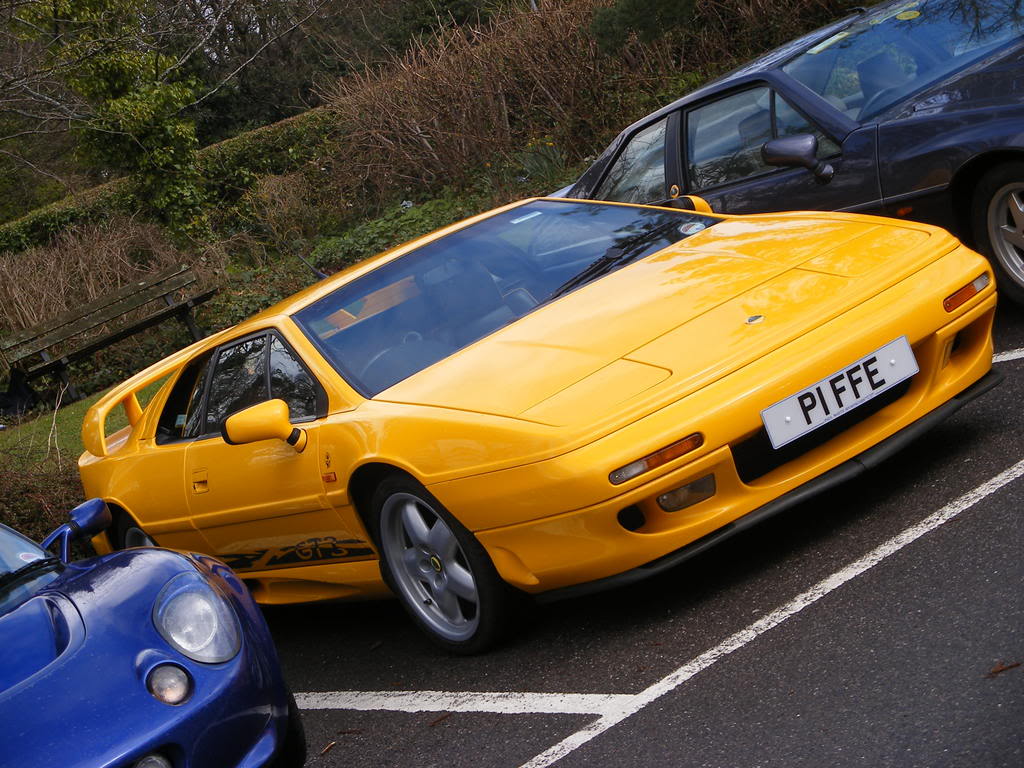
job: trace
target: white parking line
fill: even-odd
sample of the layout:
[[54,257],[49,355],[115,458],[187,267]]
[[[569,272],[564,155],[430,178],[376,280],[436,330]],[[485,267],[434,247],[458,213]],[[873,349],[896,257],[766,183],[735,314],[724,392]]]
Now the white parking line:
[[1019,359],[1024,357],[1024,348],[1019,348],[1017,349],[1003,352],[995,354],[993,358],[993,363],[999,363]]
[[608,716],[620,711],[634,700],[633,694],[583,694],[508,692],[380,691],[376,692],[338,691],[334,692],[311,692],[295,694],[296,702],[300,709],[382,710],[408,712],[436,711],[447,712],[481,712],[507,714],[586,714]]
[[939,527],[1024,474],[1024,459],[985,483],[955,500],[924,520],[902,532],[854,562],[823,580],[785,605],[768,614],[676,670],[633,697],[616,711],[608,713],[526,763],[520,768],[545,768],[678,687],[703,670],[777,626],[927,533]]

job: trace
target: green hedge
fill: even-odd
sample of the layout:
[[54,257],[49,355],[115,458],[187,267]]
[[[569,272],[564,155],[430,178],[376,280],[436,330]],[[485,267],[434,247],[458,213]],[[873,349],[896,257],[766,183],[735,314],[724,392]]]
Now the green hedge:
[[24,216],[0,226],[0,253],[9,251],[16,252],[35,246],[48,244],[55,236],[69,226],[103,220],[116,211],[132,212],[135,208],[135,198],[131,191],[130,180],[122,178],[84,191],[30,212]]
[[204,148],[198,152],[198,167],[210,199],[221,202],[234,200],[263,175],[288,173],[317,158],[325,149],[325,143],[333,137],[337,125],[331,115],[323,108],[315,108],[294,117],[244,133],[238,136]]
[[[316,158],[333,134],[335,123],[326,111],[318,108],[280,122],[254,130],[204,148],[198,152],[197,163],[209,203],[219,205],[234,201],[261,176],[289,172]],[[139,208],[130,178],[122,178],[67,197],[0,226],[0,252],[17,252],[35,246],[48,244],[56,234],[71,226],[105,220],[116,212],[136,213]]]

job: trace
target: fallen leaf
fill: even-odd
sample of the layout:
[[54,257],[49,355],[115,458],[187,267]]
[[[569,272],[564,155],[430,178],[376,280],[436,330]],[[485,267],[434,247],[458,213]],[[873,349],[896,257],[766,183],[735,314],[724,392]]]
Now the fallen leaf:
[[999,662],[984,676],[990,679],[995,677],[999,674],[1008,670],[1021,666],[1021,662],[1015,662],[1008,664],[1004,664],[1003,662]]

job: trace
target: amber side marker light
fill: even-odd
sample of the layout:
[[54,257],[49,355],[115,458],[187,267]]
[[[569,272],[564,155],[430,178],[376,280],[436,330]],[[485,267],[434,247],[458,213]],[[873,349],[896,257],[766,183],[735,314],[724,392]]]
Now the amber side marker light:
[[943,308],[948,312],[952,312],[961,306],[988,286],[990,282],[990,277],[987,271],[970,283],[964,286],[943,300]]
[[647,456],[632,462],[610,473],[609,480],[612,484],[618,485],[701,447],[705,441],[701,433],[694,433]]

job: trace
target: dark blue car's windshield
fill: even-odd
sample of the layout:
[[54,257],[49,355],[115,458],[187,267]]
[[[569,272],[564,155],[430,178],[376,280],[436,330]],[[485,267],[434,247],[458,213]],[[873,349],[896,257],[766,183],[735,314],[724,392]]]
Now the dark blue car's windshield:
[[[49,554],[29,539],[0,523],[0,577],[18,570],[31,563],[45,558]],[[0,615],[3,615],[24,602],[48,582],[57,577],[53,571],[43,571],[0,589]]]
[[1024,4],[1019,0],[918,0],[893,5],[866,14],[857,21],[794,58],[782,67],[783,71],[823,97],[854,120],[871,118],[911,94],[962,68],[1022,34],[1024,30]]
[[535,307],[631,261],[654,252],[714,224],[717,220],[697,213],[594,203],[544,200],[528,203],[475,223],[417,249],[357,279],[295,314],[295,321],[353,387],[370,397],[532,311]]

